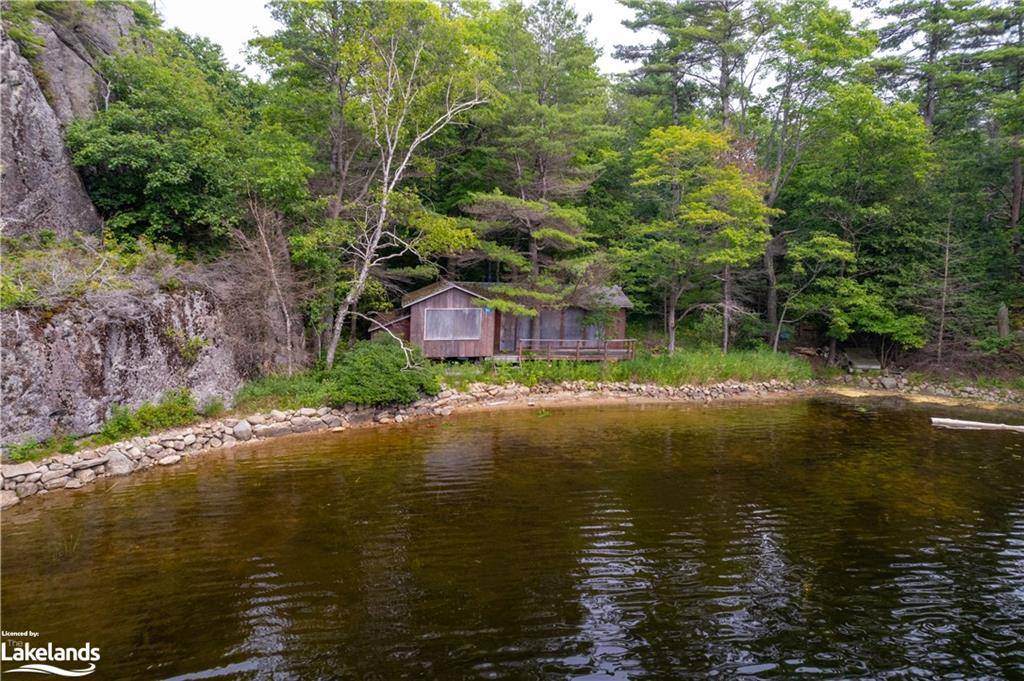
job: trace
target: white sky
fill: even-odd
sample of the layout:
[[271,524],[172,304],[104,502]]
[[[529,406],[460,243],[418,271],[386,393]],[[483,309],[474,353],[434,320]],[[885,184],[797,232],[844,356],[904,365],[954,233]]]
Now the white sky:
[[[275,23],[270,17],[263,0],[152,0],[167,25],[178,28],[188,33],[202,35],[221,45],[228,60],[255,76],[259,71],[245,63],[244,49],[248,40],[258,34],[269,34],[275,29]],[[653,34],[649,32],[634,33],[622,25],[622,21],[631,17],[632,11],[622,6],[615,0],[570,0],[580,15],[590,14],[593,18],[588,28],[590,36],[603,51],[598,65],[604,73],[618,73],[630,70],[631,65],[613,58],[614,46],[618,44],[630,44],[650,41]],[[833,0],[834,5],[850,8],[851,0]],[[855,16],[863,17],[858,11]]]

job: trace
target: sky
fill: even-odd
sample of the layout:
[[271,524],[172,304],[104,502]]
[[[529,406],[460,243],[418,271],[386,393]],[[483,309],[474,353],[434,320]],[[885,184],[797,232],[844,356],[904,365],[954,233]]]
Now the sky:
[[[244,51],[247,41],[254,36],[274,32],[275,24],[265,6],[265,0],[153,0],[157,9],[168,26],[175,27],[188,33],[202,35],[221,45],[228,60],[256,78],[260,75],[258,68],[246,64]],[[651,42],[656,34],[649,31],[633,32],[622,25],[623,20],[631,18],[633,12],[614,0],[569,0],[581,16],[589,14],[592,18],[588,28],[590,37],[602,51],[598,64],[601,71],[607,74],[623,73],[634,67],[612,57],[615,45]],[[833,0],[834,5],[850,9],[852,0]],[[863,18],[863,13],[855,10],[854,17]]]
[[[202,35],[221,45],[228,60],[244,68],[250,75],[257,76],[259,70],[245,63],[244,49],[247,41],[256,35],[272,33],[275,25],[264,5],[264,0],[155,0],[156,8],[168,26],[178,28],[188,33]],[[604,73],[619,73],[631,69],[630,65],[611,57],[615,44],[646,42],[653,34],[636,34],[622,26],[622,21],[631,17],[632,12],[614,0],[570,0],[580,15],[590,14],[592,18],[588,30],[591,37],[602,50],[599,66]]]

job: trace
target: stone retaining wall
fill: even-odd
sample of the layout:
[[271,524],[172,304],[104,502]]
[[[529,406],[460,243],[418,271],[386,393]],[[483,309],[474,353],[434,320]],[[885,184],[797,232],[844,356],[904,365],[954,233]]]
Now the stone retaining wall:
[[359,425],[397,423],[417,418],[448,416],[458,409],[498,406],[518,402],[528,405],[576,400],[637,398],[682,401],[708,401],[744,395],[759,396],[808,387],[777,381],[743,384],[731,382],[705,386],[670,387],[623,383],[596,383],[577,382],[529,387],[517,385],[497,386],[473,384],[466,391],[444,390],[437,395],[400,407],[362,408],[347,404],[344,409],[312,408],[256,414],[242,418],[226,418],[65,455],[52,456],[41,460],[0,466],[2,481],[0,508],[10,507],[25,498],[64,489],[77,489],[103,478],[124,475],[156,466],[170,466],[210,450],[233,447],[245,442],[260,441],[289,434],[322,431],[342,431]]
[[[319,431],[340,431],[364,425],[398,423],[414,419],[448,416],[456,411],[519,404],[526,406],[607,399],[688,402],[708,402],[727,399],[763,397],[780,393],[801,393],[825,386],[815,382],[793,383],[774,381],[741,383],[731,381],[712,385],[671,387],[644,384],[571,382],[536,386],[471,384],[465,391],[443,390],[437,396],[425,398],[406,406],[378,408],[359,408],[351,404],[342,409],[312,408],[256,414],[241,419],[227,418],[66,455],[54,456],[39,461],[0,466],[2,481],[0,508],[12,506],[24,498],[64,489],[77,489],[103,478],[124,475],[156,466],[170,466],[207,451],[291,434]],[[871,378],[859,387],[920,393],[921,389],[896,379],[896,383]],[[1013,402],[1021,397],[1010,391],[974,391],[962,395],[997,402]]]

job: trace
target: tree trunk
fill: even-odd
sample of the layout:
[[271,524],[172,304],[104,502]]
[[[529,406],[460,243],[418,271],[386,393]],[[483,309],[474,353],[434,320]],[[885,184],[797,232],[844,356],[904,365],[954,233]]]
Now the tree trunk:
[[389,214],[389,197],[386,193],[381,201],[380,211],[375,227],[365,251],[369,256],[362,259],[357,277],[352,281],[348,294],[339,306],[334,322],[325,360],[326,366],[330,368],[333,364],[348,310],[354,310],[364,291],[373,264],[371,258],[377,251]]
[[728,352],[729,347],[732,304],[732,284],[730,268],[726,266],[723,271],[723,325],[722,348],[723,352]]
[[950,245],[950,236],[952,214],[950,210],[946,228],[944,248],[944,265],[940,306],[940,315],[937,344],[937,362],[941,367],[943,359],[943,351],[949,283]]
[[358,319],[356,315],[350,315],[349,337],[347,344],[349,348],[353,347],[356,341],[357,327]]
[[[1022,206],[1024,199],[1024,168],[1022,168],[1022,159],[1019,155],[1012,160],[1011,183],[1011,196],[1009,221],[1008,225],[1010,233],[1012,251],[1018,259],[1022,274],[1024,274],[1024,254],[1022,254],[1022,245],[1024,245],[1024,235],[1021,228]],[[1015,147],[1019,150],[1022,142],[1018,136],[1015,141]]]
[[775,270],[774,255],[771,242],[763,255],[767,282],[766,307],[766,319],[770,329],[780,325],[778,317],[778,298],[777,275]]
[[668,355],[674,354],[676,347],[676,327],[677,323],[676,316],[676,308],[678,297],[671,294],[666,302],[667,306],[667,324],[668,346]]
[[[534,280],[539,274],[539,247],[537,242],[531,234],[529,237],[529,257],[531,265],[531,273]],[[531,318],[530,329],[530,336],[534,339],[539,338],[540,322],[540,310],[537,315]]]
[[773,352],[777,353],[781,334],[781,330],[783,326],[787,309],[787,305],[784,305],[780,316],[776,324],[775,329],[772,348]]

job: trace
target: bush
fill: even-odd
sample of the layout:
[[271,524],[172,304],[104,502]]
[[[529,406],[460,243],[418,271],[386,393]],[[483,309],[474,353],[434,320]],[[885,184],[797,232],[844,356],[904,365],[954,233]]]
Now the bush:
[[326,405],[339,406],[349,402],[366,406],[413,402],[426,394],[436,394],[439,389],[436,366],[415,353],[413,359],[415,366],[407,368],[405,355],[399,345],[389,340],[376,341],[361,341],[350,350],[339,355],[334,368],[305,372],[291,376],[272,375],[247,383],[236,395],[235,403],[239,410],[293,409],[303,407]]
[[20,443],[8,445],[5,455],[13,462],[17,463],[34,460],[57,454],[70,454],[76,450],[76,442],[73,437],[66,435],[60,435],[41,441],[30,440]]
[[189,390],[183,388],[167,392],[157,404],[145,404],[134,410],[117,406],[113,408],[111,418],[107,420],[94,440],[96,444],[114,442],[140,435],[185,425],[194,422],[197,416],[195,401]]
[[408,368],[406,354],[397,343],[388,341],[362,341],[341,356],[333,368],[326,372],[326,379],[335,385],[329,394],[328,403],[335,407],[349,402],[366,406],[413,402],[425,394],[437,394],[439,386],[434,369],[417,354],[413,358],[414,366]]

